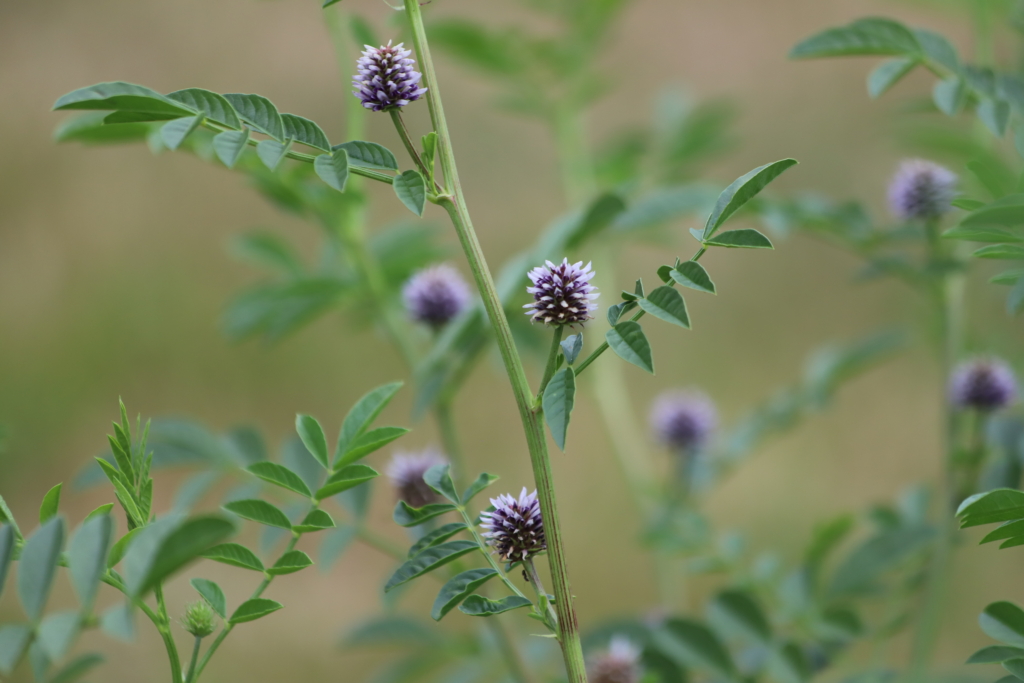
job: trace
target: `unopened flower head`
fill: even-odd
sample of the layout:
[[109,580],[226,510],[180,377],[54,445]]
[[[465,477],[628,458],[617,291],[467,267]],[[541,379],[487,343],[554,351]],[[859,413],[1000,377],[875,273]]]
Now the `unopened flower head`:
[[715,405],[707,395],[697,390],[689,389],[666,392],[657,397],[652,406],[650,420],[652,429],[659,440],[672,448],[685,451],[697,449],[705,445],[717,426],[718,419]]
[[639,648],[632,643],[624,635],[617,635],[612,638],[608,649],[590,658],[588,665],[588,677],[591,683],[639,683],[642,673],[639,661],[641,652]]
[[592,270],[590,263],[582,267],[582,261],[570,265],[566,258],[558,266],[550,261],[528,272],[528,276],[533,284],[526,290],[535,297],[533,302],[524,306],[527,310],[526,314],[531,317],[531,322],[542,322],[549,325],[571,325],[585,322],[593,317],[589,314],[598,308],[593,302],[599,297],[597,288],[589,283],[595,274]]
[[484,529],[483,535],[502,560],[511,562],[524,560],[533,555],[546,549],[546,542],[540,507],[536,492],[528,493],[524,486],[518,499],[509,494],[503,494],[490,500],[495,511],[481,513],[481,525]]
[[208,636],[215,630],[215,616],[213,611],[209,604],[203,600],[199,600],[190,604],[187,606],[185,615],[182,620],[183,627],[192,635],[201,638]]
[[964,362],[955,369],[950,379],[949,400],[953,406],[963,409],[974,409],[982,411],[993,411],[1005,407],[1014,401],[1017,395],[1017,384],[1014,373],[1007,363],[997,358],[979,358]]
[[357,62],[358,73],[353,77],[353,94],[361,100],[363,106],[374,111],[384,111],[400,108],[420,98],[428,89],[419,86],[423,75],[414,69],[415,62],[410,56],[412,51],[404,49],[402,43],[392,47],[390,41],[387,46],[373,47],[368,45]]
[[457,270],[446,264],[441,264],[417,272],[408,280],[403,289],[403,299],[409,316],[414,320],[437,329],[444,325],[464,310],[470,302],[471,295],[468,287]]
[[889,202],[894,215],[905,221],[933,219],[950,210],[952,201],[956,195],[957,175],[944,167],[926,160],[910,159],[901,163],[889,186]]
[[397,498],[415,508],[419,508],[431,503],[437,502],[438,496],[424,481],[423,476],[432,466],[449,464],[444,455],[435,449],[429,448],[417,453],[396,452],[387,467],[386,472],[395,490]]

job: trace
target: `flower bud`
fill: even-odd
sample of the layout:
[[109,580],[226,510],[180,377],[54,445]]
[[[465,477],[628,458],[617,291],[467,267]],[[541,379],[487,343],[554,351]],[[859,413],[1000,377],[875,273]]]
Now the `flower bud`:
[[913,159],[905,161],[900,165],[889,186],[889,201],[893,214],[904,221],[933,219],[950,210],[952,201],[956,194],[957,176],[952,171],[932,162],[919,159]]
[[706,394],[696,390],[688,390],[663,392],[653,403],[650,418],[651,427],[658,440],[675,450],[686,451],[698,450],[705,445],[717,426],[717,411],[714,404]]
[[432,466],[448,464],[447,458],[437,450],[429,448],[421,452],[415,453],[396,452],[389,463],[386,472],[394,488],[396,497],[414,508],[419,508],[438,501],[438,495],[426,483],[422,477]]
[[617,635],[612,638],[608,649],[590,658],[588,662],[588,678],[591,683],[639,683],[642,673],[640,665],[640,649],[631,643],[625,636]]
[[407,312],[412,319],[438,329],[460,314],[469,305],[471,294],[466,284],[458,272],[450,266],[442,264],[419,271],[408,280],[403,289],[403,298]]
[[1017,395],[1017,385],[1014,373],[1008,364],[997,358],[984,358],[970,360],[960,364],[951,375],[949,387],[949,400],[954,407],[962,409],[973,409],[987,412],[1004,408],[1015,400]]
[[185,615],[182,620],[182,624],[186,631],[196,637],[201,638],[208,636],[215,630],[215,615],[208,603],[203,600],[199,600],[190,604],[187,606]]

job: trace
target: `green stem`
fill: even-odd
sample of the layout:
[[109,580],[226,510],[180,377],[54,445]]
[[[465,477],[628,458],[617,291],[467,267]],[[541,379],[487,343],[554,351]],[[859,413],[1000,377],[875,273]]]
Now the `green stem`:
[[201,636],[195,636],[195,639],[193,648],[189,667],[185,679],[186,683],[193,683],[199,653],[202,640]]
[[477,530],[468,512],[464,506],[460,505],[458,509],[466,524],[469,531],[489,565],[497,572],[499,577],[514,594],[526,599],[526,596],[510,581],[505,573],[494,559],[493,555],[488,550],[488,546]]
[[532,557],[528,557],[523,561],[529,577],[538,599],[539,603],[545,605],[548,619],[556,634],[559,633],[558,624],[558,617],[552,608],[548,595],[544,587],[534,563]]
[[452,476],[457,488],[460,486],[460,482],[464,482],[469,475],[457,436],[451,402],[453,397],[446,395],[438,398],[434,408],[435,418],[437,422],[441,440],[445,453],[452,465]]
[[156,616],[159,621],[154,621],[165,645],[170,665],[173,683],[182,683],[182,676],[180,659],[174,639],[170,629],[170,622],[163,595],[161,584],[157,584],[154,592],[158,607]]
[[[944,460],[940,503],[939,536],[930,563],[924,599],[912,645],[910,669],[911,680],[919,682],[925,680],[940,631],[942,614],[950,576],[950,562],[953,552],[956,527],[952,506],[955,510],[957,467],[957,451],[959,423],[955,412],[943,392],[940,399],[944,428]],[[955,364],[960,354],[964,326],[963,313],[963,276],[950,269],[948,262],[956,255],[941,238],[937,221],[931,221],[925,226],[928,239],[930,265],[938,265],[939,275],[932,289],[938,321],[942,378],[942,386],[946,387]]]
[[509,378],[524,428],[545,526],[559,622],[560,640],[569,683],[586,683],[586,671],[567,567],[552,470],[540,414],[532,406],[533,398],[522,362],[517,352],[509,325],[481,247],[473,228],[458,175],[453,148],[442,105],[439,86],[428,45],[418,0],[403,0],[428,90],[427,100],[434,129],[438,136],[438,149],[446,191],[452,195],[439,198],[439,203],[447,210],[456,230],[495,333],[496,340]]
[[428,183],[432,175],[426,166],[411,139],[406,125],[399,109],[391,109],[389,112],[395,127],[407,151],[412,158]]
[[560,344],[563,334],[563,326],[556,326],[552,336],[552,342],[549,351],[547,364],[535,399],[535,405],[538,407],[542,405],[542,400],[545,389],[557,370],[560,348]]

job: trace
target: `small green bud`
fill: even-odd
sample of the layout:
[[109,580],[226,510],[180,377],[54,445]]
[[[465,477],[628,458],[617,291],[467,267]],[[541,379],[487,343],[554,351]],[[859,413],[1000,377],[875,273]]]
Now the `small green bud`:
[[186,631],[199,638],[205,637],[211,634],[215,629],[215,614],[209,605],[203,599],[187,605],[185,616],[182,620],[182,624]]

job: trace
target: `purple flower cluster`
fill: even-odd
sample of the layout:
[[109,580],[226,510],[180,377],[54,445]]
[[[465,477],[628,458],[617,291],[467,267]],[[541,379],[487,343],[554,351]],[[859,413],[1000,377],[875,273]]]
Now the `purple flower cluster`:
[[466,308],[470,301],[471,295],[469,289],[459,273],[452,267],[445,264],[440,264],[417,272],[408,280],[403,289],[403,298],[407,312],[412,319],[438,329],[454,318]]
[[889,203],[894,215],[904,221],[933,219],[950,210],[952,201],[956,195],[957,175],[944,167],[929,161],[918,159],[910,159],[901,163],[889,186]]
[[591,683],[640,683],[642,672],[640,665],[640,650],[624,636],[616,635],[611,640],[609,648],[605,651],[590,658],[588,662],[588,677]]
[[525,305],[527,315],[531,317],[531,322],[539,321],[549,325],[571,325],[585,322],[593,317],[589,314],[598,307],[593,303],[598,297],[597,288],[589,283],[595,274],[591,269],[590,262],[583,268],[582,261],[569,265],[567,258],[557,265],[547,260],[545,265],[534,268],[527,274],[533,285],[526,290],[534,296],[534,302]]
[[1008,364],[998,358],[982,358],[967,361],[959,365],[951,375],[948,395],[952,405],[961,409],[975,409],[981,411],[993,411],[1005,407],[1014,401],[1017,395],[1017,384],[1014,373]]
[[546,541],[540,507],[536,492],[528,493],[524,486],[518,500],[509,494],[503,494],[490,501],[494,508],[494,512],[485,512],[481,514],[481,525],[484,529],[483,535],[495,550],[501,559],[511,562],[524,560],[533,555],[546,549]]
[[685,451],[695,450],[704,446],[715,429],[718,421],[717,411],[714,404],[705,393],[690,389],[665,392],[657,397],[652,406],[650,417],[651,427],[659,441],[674,449]]
[[353,94],[361,100],[363,106],[374,111],[384,111],[401,108],[413,101],[418,100],[428,89],[419,86],[423,75],[414,69],[415,61],[410,58],[411,51],[404,49],[402,43],[392,47],[390,41],[387,46],[373,47],[368,45],[357,62],[358,73],[353,77]]
[[387,467],[386,472],[394,488],[397,498],[415,508],[419,508],[431,503],[437,502],[438,496],[424,481],[423,476],[432,466],[448,464],[447,458],[435,449],[429,448],[417,453],[396,452]]

